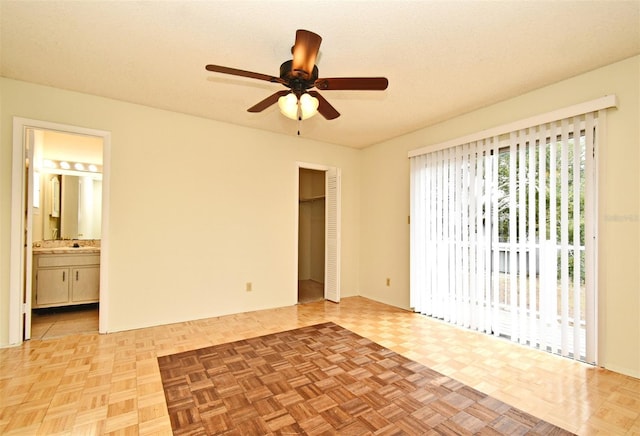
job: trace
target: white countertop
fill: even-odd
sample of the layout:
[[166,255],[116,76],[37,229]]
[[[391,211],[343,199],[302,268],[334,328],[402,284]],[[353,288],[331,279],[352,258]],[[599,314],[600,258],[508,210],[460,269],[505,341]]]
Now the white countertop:
[[89,254],[100,253],[100,247],[90,246],[82,246],[78,247],[67,246],[63,247],[33,247],[33,254]]

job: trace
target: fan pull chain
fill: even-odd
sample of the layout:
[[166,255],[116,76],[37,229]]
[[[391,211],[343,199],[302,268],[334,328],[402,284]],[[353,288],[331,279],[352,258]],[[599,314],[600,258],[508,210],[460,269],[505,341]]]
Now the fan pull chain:
[[297,135],[300,136],[300,129],[302,118],[302,112],[300,103],[299,98],[297,104],[298,109],[297,114],[297,122],[298,126],[297,131]]

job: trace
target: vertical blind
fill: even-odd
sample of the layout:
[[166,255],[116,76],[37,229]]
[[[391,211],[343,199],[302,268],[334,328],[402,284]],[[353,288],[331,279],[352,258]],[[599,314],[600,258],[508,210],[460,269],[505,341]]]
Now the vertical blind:
[[414,310],[454,324],[595,364],[595,310],[594,209],[595,205],[594,162],[599,113],[595,111],[480,139],[411,157],[410,304]]

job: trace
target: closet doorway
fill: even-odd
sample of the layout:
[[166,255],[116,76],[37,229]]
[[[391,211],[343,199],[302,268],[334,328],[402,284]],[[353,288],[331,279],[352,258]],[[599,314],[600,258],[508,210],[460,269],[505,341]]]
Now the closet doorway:
[[340,198],[341,184],[339,168],[299,163],[298,168],[298,296],[297,303],[306,303],[326,299],[336,303],[340,301]]
[[299,168],[299,224],[298,247],[298,303],[306,303],[324,299],[325,246],[325,215],[326,211],[325,180],[325,171]]

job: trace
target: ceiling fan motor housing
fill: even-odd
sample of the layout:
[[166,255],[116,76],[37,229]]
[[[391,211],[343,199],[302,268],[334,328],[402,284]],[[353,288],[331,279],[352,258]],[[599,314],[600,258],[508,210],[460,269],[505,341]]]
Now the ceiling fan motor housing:
[[315,83],[318,78],[319,71],[315,64],[311,74],[305,71],[292,69],[293,60],[288,60],[281,64],[280,69],[280,78],[284,80],[283,86],[284,85],[288,87],[299,96],[306,90],[314,87]]

